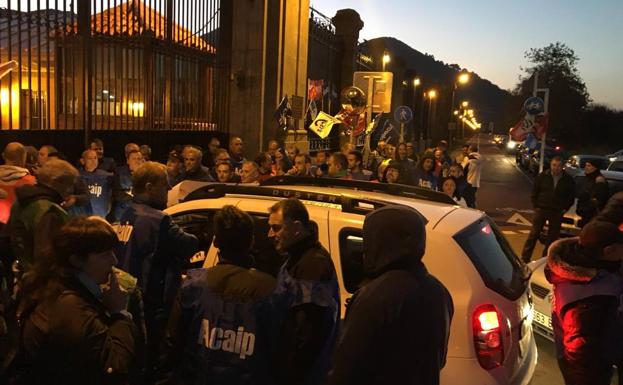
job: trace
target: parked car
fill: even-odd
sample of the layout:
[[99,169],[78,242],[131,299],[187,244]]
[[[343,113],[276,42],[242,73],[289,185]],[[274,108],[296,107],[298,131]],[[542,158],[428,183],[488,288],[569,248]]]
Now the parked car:
[[620,150],[615,152],[616,153],[606,155],[606,157],[610,160],[608,161],[614,162],[617,158],[622,157],[623,157],[623,149]]
[[[271,179],[258,186],[225,185],[208,183],[187,195],[183,202],[169,207],[166,211],[185,230],[200,235],[203,250],[192,259],[206,267],[213,266],[217,260],[217,251],[212,242],[211,221],[217,211],[226,204],[232,204],[250,213],[256,224],[256,256],[261,256],[257,267],[275,275],[279,265],[266,256],[276,255],[268,238],[268,209],[278,200],[295,196],[305,203],[318,234],[319,240],[331,254],[339,281],[343,316],[346,305],[363,280],[362,227],[365,215],[376,208],[389,204],[399,204],[415,208],[426,218],[427,242],[426,252],[423,260],[429,271],[447,287],[453,298],[455,311],[451,328],[447,362],[441,373],[441,384],[529,384],[534,371],[537,357],[536,346],[532,331],[532,309],[526,265],[522,264],[492,220],[484,212],[457,207],[447,196],[433,191],[407,186],[307,178],[280,177]],[[484,317],[491,317],[491,327],[485,327],[480,321]]]
[[[535,175],[539,174],[540,156],[540,146],[531,152],[527,160],[527,164],[525,167],[529,172]],[[552,147],[546,146],[544,153],[543,170],[549,169],[551,160],[554,156],[559,156],[565,159],[565,154],[559,146]]]
[[535,332],[553,341],[554,336],[553,331],[551,314],[553,294],[552,286],[547,280],[545,276],[544,269],[548,258],[541,258],[528,264],[532,272],[530,280],[530,288],[533,300],[533,328]]
[[604,170],[608,167],[609,163],[608,158],[604,156],[594,155],[587,155],[583,154],[581,155],[574,155],[570,157],[564,166],[565,170],[568,174],[572,176],[583,175],[583,169],[587,160],[590,160],[593,164],[597,165],[600,170]]
[[604,175],[609,185],[609,193],[613,194],[620,191],[623,191],[623,156],[620,156],[610,163],[607,169],[600,172]]

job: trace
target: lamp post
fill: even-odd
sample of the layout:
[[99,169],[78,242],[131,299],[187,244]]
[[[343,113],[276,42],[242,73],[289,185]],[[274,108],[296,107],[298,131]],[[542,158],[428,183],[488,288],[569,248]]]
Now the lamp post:
[[432,131],[431,127],[433,123],[433,119],[434,117],[432,113],[432,103],[433,99],[436,99],[437,95],[437,91],[434,89],[432,89],[427,92],[427,96],[429,100],[428,118],[427,131],[426,139],[427,141],[427,145],[430,140],[431,131]]
[[385,72],[386,66],[386,64],[390,62],[391,60],[391,58],[388,52],[386,51],[384,51],[382,59],[382,71]]
[[465,72],[461,72],[455,80],[453,84],[453,88],[452,93],[450,109],[450,121],[452,121],[453,117],[454,106],[455,98],[455,94],[459,83],[460,84],[465,84],[469,82],[470,78],[470,77],[469,73]]
[[[413,79],[413,109],[414,115],[417,110],[417,103],[416,94],[417,88],[421,83],[421,81],[419,77],[417,77]],[[413,119],[413,127],[414,127],[413,131],[413,135],[412,142],[415,137],[416,119]],[[421,130],[422,128],[420,126],[420,138],[421,136]]]

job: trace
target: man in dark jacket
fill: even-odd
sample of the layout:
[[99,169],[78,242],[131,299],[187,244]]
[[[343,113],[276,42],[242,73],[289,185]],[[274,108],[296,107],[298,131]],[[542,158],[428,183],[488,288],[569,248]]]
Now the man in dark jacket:
[[609,193],[608,183],[605,178],[601,173],[596,164],[594,164],[589,160],[587,160],[584,167],[585,179],[584,183],[578,194],[577,208],[576,211],[581,218],[579,224],[581,228],[592,219],[599,211],[603,209],[608,199]]
[[273,383],[269,367],[271,347],[274,342],[274,320],[279,317],[274,314],[274,308],[269,298],[276,286],[276,279],[265,273],[252,269],[253,259],[249,253],[253,244],[254,226],[252,216],[228,204],[214,216],[214,244],[219,249],[217,265],[211,268],[191,270],[183,284],[179,298],[180,316],[172,321],[175,342],[172,357],[175,364],[174,383],[186,384],[268,385]]
[[143,157],[139,150],[137,145],[133,143],[129,143],[126,147],[126,158],[127,164],[122,166],[117,167],[114,177],[113,186],[113,200],[114,204],[109,217],[111,223],[118,222],[124,212],[130,204],[132,200],[132,175],[144,162]]
[[552,319],[559,366],[566,384],[579,385],[610,385],[613,365],[620,366],[623,337],[621,322],[618,312],[620,305],[620,297],[623,293],[623,280],[618,272],[623,254],[623,234],[612,222],[592,221],[583,228],[579,238],[574,238],[559,240],[550,247],[545,273],[549,282],[553,284],[554,301]]
[[531,259],[534,248],[546,222],[548,223],[548,231],[545,245],[543,251],[543,256],[547,255],[547,250],[550,244],[559,238],[563,214],[573,205],[575,197],[575,186],[573,178],[566,173],[563,169],[562,157],[556,156],[550,161],[550,169],[544,171],[538,175],[534,183],[531,197],[533,206],[535,210],[535,215],[531,231],[524,245],[522,253],[522,258],[527,264]]
[[278,338],[274,366],[277,384],[300,385],[314,385],[323,383],[329,367],[329,361],[336,337],[340,306],[339,289],[335,269],[331,257],[318,241],[317,234],[310,221],[308,211],[298,199],[287,199],[277,203],[270,209],[268,237],[274,242],[276,250],[282,253],[287,253],[287,258],[278,275],[276,293],[285,318],[280,325],[281,334]]
[[171,217],[160,210],[166,208],[168,186],[166,166],[153,162],[146,162],[135,171],[132,176],[134,196],[132,202],[122,216],[117,230],[120,240],[120,244],[116,254],[118,258],[118,267],[138,278],[138,285],[144,294],[145,321],[147,334],[148,370],[153,368],[160,352],[159,347],[175,296],[179,288],[182,267],[197,250],[199,242],[195,236],[184,232],[173,222]]
[[421,260],[425,251],[426,236],[424,219],[418,212],[408,207],[388,206],[375,211],[366,216],[363,229],[364,269],[370,281],[356,293],[349,305],[341,336],[337,345],[332,373],[329,381],[330,385],[353,384],[416,384],[420,385],[439,384],[440,372],[445,364],[453,307],[451,296],[445,287],[433,276],[429,274]]

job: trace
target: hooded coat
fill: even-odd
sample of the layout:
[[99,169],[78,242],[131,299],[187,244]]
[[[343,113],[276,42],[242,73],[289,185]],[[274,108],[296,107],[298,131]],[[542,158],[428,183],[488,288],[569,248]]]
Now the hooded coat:
[[18,166],[8,165],[0,165],[0,190],[2,190],[6,193],[6,197],[0,200],[0,223],[6,224],[8,221],[11,208],[16,199],[15,189],[23,185],[34,185],[37,179],[32,175],[31,175],[27,169]]
[[367,216],[364,223],[364,270],[370,281],[356,292],[348,307],[341,337],[338,341],[330,384],[420,384],[439,384],[440,371],[445,364],[453,307],[451,296],[445,287],[433,276],[429,274],[421,260],[424,254],[426,237],[423,217],[413,209],[399,206],[388,206],[375,211]]
[[553,284],[554,299],[552,321],[559,365],[566,383],[577,385],[593,385],[610,384],[611,371],[612,365],[620,362],[620,347],[623,341],[622,334],[622,326],[618,315],[619,299],[623,292],[623,279],[617,273],[618,263],[595,261],[585,255],[577,237],[557,241],[550,246],[545,274],[549,282]]

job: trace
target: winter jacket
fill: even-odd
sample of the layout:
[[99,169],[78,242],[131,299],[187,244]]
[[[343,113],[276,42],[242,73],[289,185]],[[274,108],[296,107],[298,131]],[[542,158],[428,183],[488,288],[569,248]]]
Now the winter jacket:
[[573,178],[563,171],[558,183],[554,187],[554,180],[550,170],[546,170],[539,174],[535,180],[532,191],[531,198],[533,207],[538,209],[553,210],[560,212],[567,211],[573,205],[575,197],[575,184]]
[[160,352],[160,345],[163,339],[167,321],[180,284],[182,268],[197,250],[198,246],[198,240],[194,235],[186,233],[175,224],[170,216],[157,209],[152,207],[135,197],[120,219],[120,224],[116,226],[120,242],[116,252],[118,260],[118,267],[136,277],[143,295],[147,337],[147,361],[150,366],[156,365]]
[[125,384],[134,361],[136,328],[133,321],[120,314],[110,315],[97,297],[92,293],[75,277],[63,279],[62,292],[58,298],[40,303],[33,309],[27,309],[23,314],[23,327],[21,343],[21,354],[18,360],[19,384],[42,385]]
[[425,250],[425,234],[424,221],[415,210],[396,206],[388,206],[368,214],[364,223],[364,270],[370,281],[357,291],[348,306],[342,332],[336,349],[333,368],[329,381],[329,385],[356,384],[360,385],[403,384],[423,385],[439,384],[441,370],[445,364],[451,321],[453,314],[453,304],[449,292],[436,278],[428,273],[421,260]]
[[607,181],[599,171],[596,171],[585,176],[585,182],[578,194],[577,208],[576,210],[577,214],[581,216],[583,225],[592,219],[601,209],[603,209],[608,199],[609,191]]
[[12,209],[8,227],[14,256],[20,263],[22,272],[27,271],[30,266],[48,245],[54,235],[67,220],[67,213],[60,205],[63,200],[55,190],[43,185],[26,185],[16,189],[17,200]]
[[275,292],[279,308],[277,312],[284,315],[285,319],[279,322],[281,331],[277,344],[273,368],[278,384],[298,385],[302,384],[309,385],[322,384],[326,377],[334,344],[336,340],[340,306],[339,288],[333,262],[326,249],[321,246],[315,236],[310,236],[289,247],[288,256],[277,277],[277,288]]
[[481,174],[482,168],[482,163],[481,154],[477,152],[473,152],[468,155],[468,162],[465,168],[464,174],[466,175],[467,183],[476,188],[480,187]]
[[186,172],[184,176],[184,180],[200,181],[207,182],[213,181],[215,180],[210,173],[210,169],[204,166],[200,166],[198,169],[192,172]]
[[117,167],[115,174],[114,172],[113,187],[113,207],[109,219],[111,223],[119,221],[122,215],[132,201],[132,175],[128,165],[127,165]]
[[182,285],[178,303],[179,309],[179,317],[174,317],[174,347],[171,358],[174,364],[173,383],[178,384],[187,384],[268,385],[273,383],[269,366],[272,349],[275,341],[275,319],[282,318],[275,313],[270,297],[276,286],[276,279],[263,272],[227,263],[221,263],[209,269],[190,270]]
[[618,263],[608,262],[598,262],[584,256],[577,237],[557,241],[550,246],[547,259],[546,277],[553,285],[554,301],[552,313],[552,322],[559,364],[563,376],[568,384],[604,385],[610,384],[611,366],[620,362],[623,339],[623,326],[618,315],[618,309],[620,305],[620,297],[623,293],[623,280],[618,273]]
[[9,165],[0,165],[0,190],[3,190],[6,194],[5,198],[0,199],[0,223],[4,224],[8,223],[11,207],[16,199],[15,189],[23,185],[33,185],[36,183],[36,179],[32,174],[31,176],[27,169],[21,167]]

